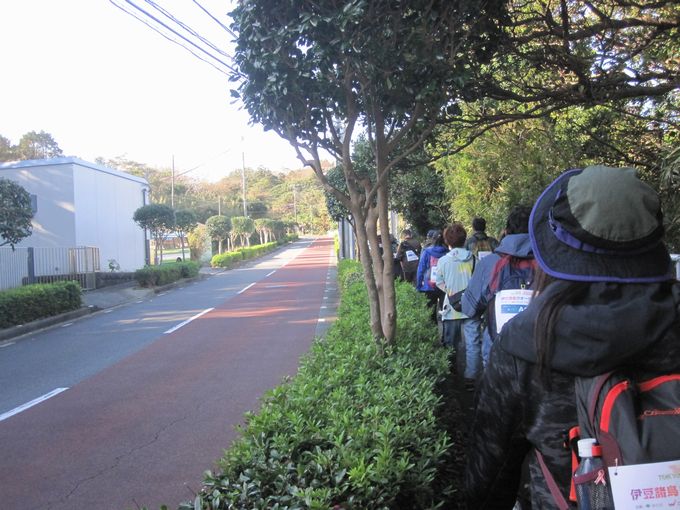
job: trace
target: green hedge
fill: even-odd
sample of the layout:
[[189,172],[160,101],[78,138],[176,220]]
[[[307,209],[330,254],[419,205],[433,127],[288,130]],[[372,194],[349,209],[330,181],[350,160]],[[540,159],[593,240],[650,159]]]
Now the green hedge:
[[184,278],[188,278],[197,276],[199,272],[199,264],[192,261],[185,261],[181,262],[176,262],[155,266],[147,266],[135,272],[135,279],[141,287],[146,287],[158,286],[171,283]]
[[288,235],[277,241],[248,247],[241,248],[236,250],[219,254],[213,256],[210,263],[211,267],[232,268],[241,261],[256,258],[272,251],[279,246],[299,239],[297,235]]
[[0,292],[0,329],[30,322],[39,319],[78,309],[82,305],[80,284],[72,281],[47,284],[37,284],[25,286]]
[[203,488],[194,502],[181,505],[181,509],[363,509],[421,509],[439,507],[451,487],[439,487],[438,470],[444,467],[451,444],[448,436],[438,423],[434,413],[442,403],[435,388],[448,374],[447,352],[436,347],[437,330],[431,323],[424,300],[410,284],[397,283],[398,325],[398,348],[381,356],[370,333],[366,290],[357,264],[342,261],[339,267],[342,297],[338,318],[323,340],[317,340],[303,360],[295,378],[268,393],[259,414],[246,414],[246,425],[241,431],[241,437],[227,451],[219,463],[220,474],[206,473]]

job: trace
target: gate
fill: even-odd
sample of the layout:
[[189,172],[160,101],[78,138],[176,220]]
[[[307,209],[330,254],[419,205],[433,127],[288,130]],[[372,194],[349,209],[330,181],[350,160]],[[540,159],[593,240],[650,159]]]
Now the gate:
[[8,289],[34,283],[51,283],[59,281],[77,281],[83,289],[91,290],[96,287],[95,273],[100,270],[100,262],[99,249],[95,247],[61,247],[47,248],[17,247],[13,250],[9,247],[1,247],[0,252],[0,290]]

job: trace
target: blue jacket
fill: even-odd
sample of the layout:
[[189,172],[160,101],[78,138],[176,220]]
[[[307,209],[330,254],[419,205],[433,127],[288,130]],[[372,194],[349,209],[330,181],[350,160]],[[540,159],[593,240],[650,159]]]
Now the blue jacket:
[[462,312],[469,317],[480,317],[486,309],[486,297],[484,294],[490,282],[492,270],[502,254],[525,258],[531,258],[533,255],[529,234],[523,233],[521,234],[513,234],[505,236],[493,253],[481,259],[476,265],[466,291],[461,300]]
[[418,291],[429,292],[436,290],[429,286],[429,281],[430,257],[433,256],[437,258],[441,258],[449,251],[447,247],[438,245],[436,245],[427,247],[422,250],[417,272],[416,287]]

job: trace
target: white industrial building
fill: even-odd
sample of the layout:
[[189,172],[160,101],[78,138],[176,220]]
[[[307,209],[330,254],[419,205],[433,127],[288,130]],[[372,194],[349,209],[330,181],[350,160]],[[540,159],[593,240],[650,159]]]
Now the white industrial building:
[[[83,247],[94,247],[98,253],[98,260],[88,260],[87,265],[94,265],[106,272],[109,267],[109,261],[114,260],[121,271],[133,271],[144,266],[147,259],[145,233],[133,220],[134,211],[147,203],[149,185],[145,179],[97,164],[70,157],[5,163],[0,164],[0,178],[5,178],[20,184],[31,195],[34,211],[32,234],[18,244],[16,248],[44,249],[48,248],[71,249]],[[74,272],[73,261],[70,268],[54,268],[56,273]],[[0,266],[0,273],[9,268]]]

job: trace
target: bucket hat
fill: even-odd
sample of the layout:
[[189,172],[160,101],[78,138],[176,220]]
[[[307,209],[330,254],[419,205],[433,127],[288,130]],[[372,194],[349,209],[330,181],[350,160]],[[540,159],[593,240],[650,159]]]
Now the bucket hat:
[[529,232],[534,255],[541,268],[550,276],[570,281],[639,283],[664,281],[674,279],[669,253],[663,242],[664,228],[659,198],[655,190],[638,179],[633,168],[614,168],[603,166],[591,166],[584,169],[567,170],[548,186],[535,203],[529,221]]

